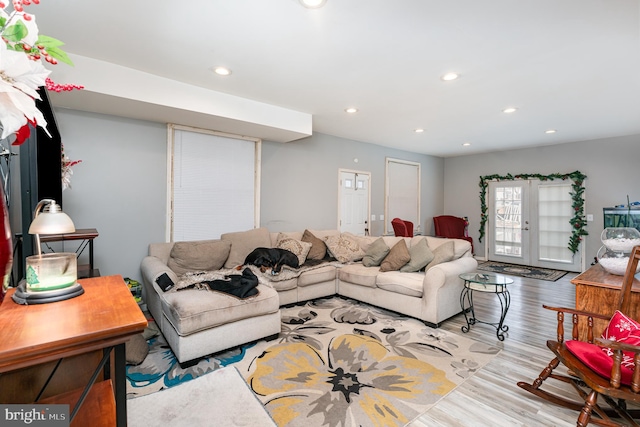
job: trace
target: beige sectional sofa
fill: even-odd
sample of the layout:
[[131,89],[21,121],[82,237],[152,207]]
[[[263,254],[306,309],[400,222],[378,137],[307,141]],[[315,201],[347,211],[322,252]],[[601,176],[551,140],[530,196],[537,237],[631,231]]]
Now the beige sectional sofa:
[[[407,238],[390,236],[378,237],[359,237],[333,230],[307,230],[303,232],[271,233],[264,227],[246,231],[224,234],[217,240],[186,242],[153,243],[149,247],[149,255],[142,260],[143,295],[149,310],[181,363],[250,341],[276,334],[280,331],[279,307],[285,305],[336,294],[355,299],[417,318],[434,327],[460,312],[460,296],[463,284],[458,274],[475,271],[478,262],[472,257],[469,241],[421,236]],[[258,295],[244,300],[217,292],[197,289],[176,290],[193,280],[188,271],[213,271],[213,275],[240,274],[234,268],[242,264],[247,254],[257,247],[281,247],[291,250],[305,263],[299,270],[284,269],[280,276],[259,275]],[[164,292],[156,281],[164,274],[175,284],[173,289]],[[427,271],[400,271],[414,269],[428,260]]]

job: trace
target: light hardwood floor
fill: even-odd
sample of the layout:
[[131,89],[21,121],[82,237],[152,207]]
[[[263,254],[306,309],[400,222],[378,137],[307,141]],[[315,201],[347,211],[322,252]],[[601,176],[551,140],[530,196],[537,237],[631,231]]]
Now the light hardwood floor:
[[[514,284],[509,286],[511,297],[511,304],[505,323],[510,328],[503,342],[496,338],[495,328],[482,324],[473,325],[470,331],[464,335],[476,340],[494,344],[502,348],[501,353],[472,377],[459,386],[418,419],[411,423],[411,427],[461,426],[476,427],[527,426],[536,427],[576,425],[577,413],[549,403],[519,388],[516,383],[520,381],[532,382],[554,356],[546,346],[546,340],[556,338],[556,313],[542,308],[542,304],[570,307],[575,307],[575,287],[569,282],[577,274],[569,273],[556,282],[514,277]],[[497,318],[500,308],[496,295],[477,292],[473,294],[477,319],[492,321]],[[459,315],[443,323],[441,328],[461,335],[461,326],[465,323],[463,315]],[[557,383],[557,391],[567,396],[574,397],[572,390],[554,380],[546,380],[545,387]]]

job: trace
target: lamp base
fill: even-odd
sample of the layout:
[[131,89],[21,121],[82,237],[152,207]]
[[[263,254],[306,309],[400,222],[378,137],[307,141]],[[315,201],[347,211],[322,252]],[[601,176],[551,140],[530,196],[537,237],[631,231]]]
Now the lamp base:
[[70,299],[83,294],[84,290],[78,282],[71,286],[66,288],[49,291],[43,291],[35,292],[26,290],[26,282],[22,281],[16,289],[16,290],[12,296],[13,301],[22,305],[28,305],[50,303]]

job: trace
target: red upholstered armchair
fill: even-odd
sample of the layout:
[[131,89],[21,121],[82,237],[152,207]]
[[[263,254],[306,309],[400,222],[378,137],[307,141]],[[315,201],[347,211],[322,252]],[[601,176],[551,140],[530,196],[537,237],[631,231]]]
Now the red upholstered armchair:
[[436,237],[456,238],[469,241],[471,245],[472,253],[474,253],[473,248],[473,239],[467,235],[467,227],[468,223],[466,219],[448,215],[444,215],[433,217]]
[[408,237],[413,237],[413,222],[403,220],[399,218],[394,218],[391,222],[392,226],[394,230],[395,236]]

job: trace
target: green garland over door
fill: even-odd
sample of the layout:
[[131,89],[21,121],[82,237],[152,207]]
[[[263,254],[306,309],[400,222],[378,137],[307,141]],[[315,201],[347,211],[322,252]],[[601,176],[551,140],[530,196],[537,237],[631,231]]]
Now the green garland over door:
[[571,179],[573,181],[571,194],[574,213],[570,221],[572,228],[572,232],[568,244],[568,249],[574,254],[578,251],[579,245],[582,240],[582,236],[588,235],[586,228],[586,220],[584,212],[584,181],[587,177],[579,171],[566,174],[561,174],[557,173],[548,175],[537,174],[499,175],[496,174],[492,175],[481,176],[479,184],[480,188],[481,217],[479,233],[480,235],[479,240],[481,243],[485,233],[485,229],[487,218],[487,211],[486,194],[489,181],[519,180],[536,179],[543,181],[554,180],[558,179],[563,180]]

